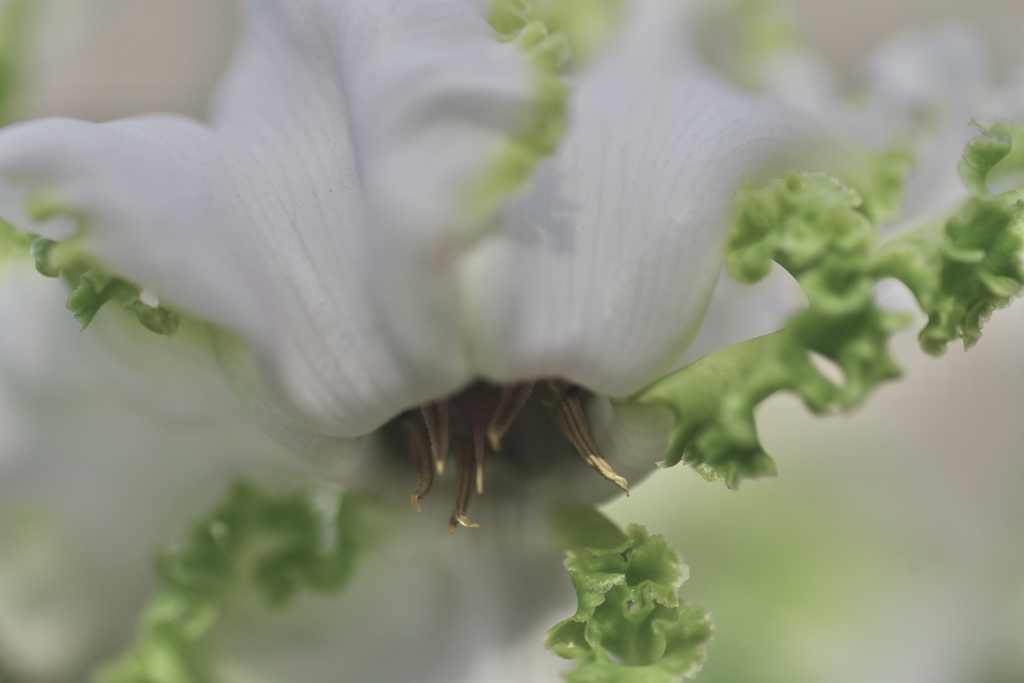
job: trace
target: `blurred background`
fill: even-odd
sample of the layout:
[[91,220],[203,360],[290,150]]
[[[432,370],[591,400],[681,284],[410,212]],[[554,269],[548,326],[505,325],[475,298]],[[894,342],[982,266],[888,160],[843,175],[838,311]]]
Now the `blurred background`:
[[[640,522],[671,540],[692,569],[684,596],[714,613],[718,629],[707,666],[696,680],[710,683],[1024,683],[1024,329],[1024,306],[996,314],[978,347],[968,353],[954,348],[941,360],[925,357],[907,333],[895,345],[907,377],[883,389],[854,416],[811,418],[797,401],[784,397],[770,400],[759,413],[764,442],[779,464],[777,479],[745,483],[738,493],[705,482],[684,467],[657,473],[628,499],[617,500],[607,511],[621,523]],[[21,117],[61,114],[100,120],[150,111],[172,111],[201,116],[237,36],[237,11],[232,0],[50,0],[41,7],[37,43],[31,52]],[[1024,63],[1024,5],[1017,0],[784,0],[782,4],[845,92],[856,92],[870,81],[869,56],[878,46],[904,32],[938,26],[961,25],[988,51],[994,80],[1011,81]],[[109,451],[130,450],[109,468],[135,467],[137,478],[160,479],[162,454],[191,451],[212,431],[235,452],[268,448],[229,428],[214,427],[226,388],[209,379],[208,399],[178,418],[198,424],[199,437],[165,428],[158,446],[109,444]],[[30,599],[54,603],[34,631],[6,615],[27,612],[25,592],[6,596],[0,581],[0,662],[4,643],[23,642],[20,657],[34,657],[42,681],[61,664],[47,661],[74,639],[59,595],[35,595]],[[58,394],[78,409],[66,381],[71,374],[92,396],[105,371],[101,354],[87,357],[92,370],[63,369],[39,357],[75,335],[71,319],[31,341],[0,331],[0,340],[20,370],[39,362],[62,383],[37,404],[49,406]],[[161,408],[140,403],[121,381],[82,421],[106,421],[126,434],[132,421],[158,426]],[[62,571],[59,544],[30,550],[0,551],[0,572]],[[0,392],[0,474],[20,432],[47,427],[22,416]],[[195,468],[196,510],[214,499],[227,463],[209,463],[199,454],[186,466]],[[118,584],[129,599],[142,598],[149,586],[130,582]],[[73,442],[53,436],[52,448],[68,450],[68,467],[75,466]],[[156,538],[173,531],[156,521],[136,532]],[[86,461],[78,461],[79,483],[101,475]],[[109,521],[99,514],[91,523],[97,536]],[[104,570],[117,585],[116,554]],[[141,450],[148,454],[145,463],[126,465]],[[190,359],[196,376],[206,376],[200,360]],[[7,371],[7,387],[17,387],[17,372]],[[155,370],[139,367],[135,380]]]
[[[31,57],[32,86],[25,94],[25,116],[60,114],[102,120],[151,111],[174,111],[201,117],[221,72],[230,57],[237,34],[238,11],[234,0],[41,0],[37,3],[44,16],[39,40]],[[833,0],[777,0],[801,30],[802,38],[837,72],[846,87],[861,86],[866,78],[865,57],[883,41],[906,31],[950,23],[968,26],[987,47],[998,71],[1024,63],[1024,41],[1020,41],[1021,4],[1016,0],[866,0],[856,3]],[[709,0],[725,4],[734,0]]]

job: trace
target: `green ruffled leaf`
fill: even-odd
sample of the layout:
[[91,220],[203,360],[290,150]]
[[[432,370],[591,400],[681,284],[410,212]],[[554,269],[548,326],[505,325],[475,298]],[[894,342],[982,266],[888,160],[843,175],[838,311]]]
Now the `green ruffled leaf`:
[[613,32],[618,25],[625,7],[623,0],[531,0],[529,4],[530,16],[545,23],[553,33],[560,33],[566,36],[572,52],[572,64],[577,67],[584,63],[607,44]]
[[530,6],[522,0],[496,0],[488,20],[501,41],[513,43],[526,57],[532,69],[534,81],[533,110],[524,128],[508,137],[492,165],[481,176],[471,194],[470,211],[474,217],[487,218],[506,198],[525,187],[536,164],[555,151],[566,125],[566,102],[569,90],[560,78],[559,69],[568,58],[570,51],[566,37],[560,33],[551,33],[544,21],[533,19]]
[[706,611],[680,601],[678,590],[689,573],[677,554],[661,536],[649,536],[643,527],[633,525],[627,528],[623,540],[615,546],[568,551],[566,564],[580,604],[575,615],[555,626],[547,635],[546,646],[557,656],[576,661],[576,670],[563,676],[570,683],[670,683],[693,677],[703,665],[712,631],[712,619]]
[[[182,547],[159,558],[158,565],[161,576],[168,585],[196,594],[218,594],[229,588],[236,580],[244,554],[257,544],[265,547],[251,568],[251,577],[267,600],[275,605],[284,604],[302,588],[319,592],[335,592],[345,585],[354,570],[354,561],[375,536],[366,527],[360,508],[361,500],[352,494],[339,497],[328,491],[326,497],[303,491],[275,498],[242,481],[233,487],[227,500],[209,517],[196,524]],[[275,541],[271,549],[265,548],[268,538]]]
[[890,313],[875,305],[873,291],[878,277],[873,271],[872,261],[878,235],[874,224],[867,214],[860,193],[833,178],[816,174],[793,175],[758,191],[749,187],[738,195],[733,231],[727,247],[728,272],[741,281],[751,283],[766,276],[773,261],[783,267],[799,282],[808,298],[808,308],[787,324],[785,340],[790,347],[778,356],[789,364],[798,354],[808,359],[813,352],[835,364],[844,374],[845,382],[833,398],[844,407],[856,406],[877,384],[900,374],[887,349],[889,335],[909,323],[907,316]]
[[829,268],[832,264],[822,264],[826,259],[838,263],[846,259],[864,259],[878,238],[869,218],[859,210],[862,200],[859,192],[824,174],[794,174],[763,189],[755,189],[748,182],[735,199],[733,228],[727,244],[727,267],[730,274],[739,281],[749,284],[756,283],[768,275],[773,263],[777,262],[797,277]]
[[868,152],[862,162],[862,170],[852,176],[850,184],[857,188],[862,198],[860,210],[876,225],[897,219],[902,209],[905,180],[914,168],[915,160],[910,144],[898,144],[891,148],[880,152]]
[[55,278],[60,277],[60,269],[54,265],[55,260],[52,256],[54,248],[58,246],[58,242],[44,238],[34,238],[26,233],[21,233],[27,236],[30,242],[29,252],[34,260],[36,269],[39,273],[46,277]]
[[[766,277],[775,262],[787,270],[800,284],[808,297],[808,309],[792,318],[782,331],[715,352],[652,385],[631,400],[665,404],[677,415],[665,462],[666,467],[685,461],[707,479],[720,479],[733,488],[743,479],[775,474],[775,465],[760,443],[753,414],[757,405],[776,392],[787,391],[797,394],[815,414],[856,406],[877,384],[900,375],[888,349],[890,335],[908,323],[908,317],[883,310],[874,302],[873,290],[878,278],[872,271],[872,261],[878,238],[876,227],[860,192],[827,175],[800,173],[758,189],[748,185],[736,196],[733,230],[727,245],[727,269],[738,280],[751,284]],[[842,373],[842,382],[833,381],[818,365],[829,362]]]
[[[878,158],[873,181],[860,184],[859,189],[822,174],[796,174],[757,189],[747,184],[736,197],[733,229],[727,245],[727,267],[732,276],[748,284],[762,280],[776,263],[789,272],[802,287],[809,301],[806,310],[792,317],[780,332],[718,351],[657,382],[629,400],[667,405],[677,417],[664,464],[688,463],[704,476],[736,486],[742,479],[774,473],[774,465],[758,439],[754,415],[757,404],[781,390],[795,393],[815,414],[845,410],[858,406],[876,386],[901,374],[889,349],[891,335],[911,322],[910,315],[885,310],[875,302],[874,290],[881,279],[894,278],[908,287],[929,319],[919,336],[922,349],[937,356],[956,338],[969,347],[978,341],[984,321],[1024,289],[1021,255],[1024,250],[1024,190],[989,196],[992,170],[1005,170],[1013,139],[1006,124],[985,128],[967,145],[960,173],[976,194],[949,216],[880,243],[877,224],[897,202],[900,171],[907,166],[902,151]],[[842,377],[837,380],[822,365],[831,365]]]
[[[32,235],[0,219],[0,261],[9,256],[20,256],[27,253],[34,261],[38,272],[47,277],[62,278],[70,289],[67,306],[84,330],[103,306],[109,302],[114,302],[134,314],[139,323],[152,332],[169,337],[174,335],[180,325],[180,317],[176,312],[150,299],[154,305],[146,301],[141,288],[123,279],[115,277],[97,265],[87,252],[80,234],[60,242]],[[67,216],[67,208],[59,199],[42,192],[26,197],[24,204],[25,213],[32,221],[41,222]]]
[[511,41],[517,33],[524,28],[529,21],[530,5],[526,0],[494,0],[488,19],[488,22],[502,40]]
[[803,395],[817,412],[825,411],[835,399],[838,390],[816,370],[805,353],[794,352],[793,342],[780,332],[732,346],[711,354],[654,384],[632,400],[644,403],[661,403],[673,410],[676,420],[663,465],[672,467],[683,460],[707,480],[721,480],[733,488],[743,479],[775,474],[775,464],[761,446],[753,416],[755,406],[773,393],[788,390]]
[[1019,189],[1024,186],[1024,124],[1004,121],[998,123],[1011,138],[1011,150],[1005,157],[992,168],[986,180],[993,194],[998,194],[1006,190]]
[[375,516],[372,504],[366,499],[325,490],[298,492],[276,498],[243,481],[232,487],[227,499],[209,516],[194,525],[180,546],[159,556],[157,564],[163,587],[141,617],[136,641],[126,653],[96,673],[95,683],[213,683],[205,645],[235,593],[250,582],[270,606],[281,607],[302,591],[333,595],[342,590],[353,576],[359,557],[386,536],[386,530]]
[[169,337],[173,336],[181,322],[178,314],[163,305],[152,306],[144,301],[142,289],[93,265],[74,239],[60,243],[44,238],[36,238],[31,243],[30,251],[36,263],[37,270],[46,277],[63,277],[71,289],[66,305],[84,329],[89,325],[101,307],[112,301],[132,312],[143,327],[158,334]]
[[876,272],[879,277],[893,277],[904,283],[915,296],[921,308],[928,316],[928,322],[919,335],[920,345],[928,354],[941,355],[951,341],[962,338],[965,348],[970,348],[980,339],[982,326],[996,309],[1005,307],[1024,288],[1024,273],[1019,262],[1022,250],[1021,227],[1024,217],[1024,202],[1014,194],[1002,198],[976,197],[970,199],[944,223],[928,225],[891,240],[880,249],[876,259]]
[[987,182],[989,174],[996,165],[1010,154],[1013,144],[1012,134],[1005,124],[999,123],[987,128],[973,121],[971,125],[981,132],[966,144],[958,169],[961,180],[967,188],[977,195],[989,195]]

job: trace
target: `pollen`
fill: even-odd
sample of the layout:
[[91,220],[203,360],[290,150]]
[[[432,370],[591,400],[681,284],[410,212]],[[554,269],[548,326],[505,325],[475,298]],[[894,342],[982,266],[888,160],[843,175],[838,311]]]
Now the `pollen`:
[[452,534],[458,527],[475,528],[480,526],[469,519],[468,510],[474,492],[480,496],[484,491],[484,473],[489,459],[502,456],[503,441],[524,409],[534,404],[551,419],[586,463],[606,480],[628,493],[628,481],[617,474],[601,453],[593,436],[581,402],[582,389],[560,380],[508,384],[499,388],[483,383],[474,384],[452,399],[424,405],[417,411],[408,411],[398,418],[417,478],[416,488],[410,496],[411,505],[418,513],[422,508],[421,503],[432,490],[436,476],[443,475],[448,455],[454,460],[455,498],[448,528]]

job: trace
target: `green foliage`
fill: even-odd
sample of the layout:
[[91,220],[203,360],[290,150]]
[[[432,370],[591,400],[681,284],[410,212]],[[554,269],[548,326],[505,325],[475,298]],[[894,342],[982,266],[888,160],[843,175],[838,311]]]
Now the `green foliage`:
[[607,43],[612,33],[619,24],[624,8],[623,0],[530,0],[530,16],[543,21],[553,33],[560,33],[566,36],[572,52],[572,66],[579,66],[588,60]]
[[[37,15],[43,2],[39,0],[0,0],[0,125],[6,125],[14,120],[19,101],[25,74],[24,62]],[[9,260],[25,255],[33,238],[0,218],[0,265]]]
[[[774,262],[790,273],[802,287],[809,304],[777,333],[718,351],[651,385],[630,400],[667,405],[677,417],[665,462],[670,466],[684,460],[704,476],[735,486],[744,478],[774,473],[774,464],[759,442],[753,412],[764,399],[782,390],[797,394],[815,414],[848,409],[859,405],[876,386],[901,374],[889,350],[890,336],[910,323],[910,316],[885,310],[875,302],[874,289],[880,280],[891,277],[905,284],[929,319],[918,338],[924,351],[941,355],[949,342],[960,338],[968,348],[978,340],[982,326],[993,311],[1006,305],[1024,286],[1021,264],[1024,192],[1008,192],[993,198],[988,192],[989,174],[1010,154],[1012,138],[1005,125],[984,129],[966,146],[960,171],[973,195],[948,217],[880,242],[877,224],[895,207],[901,170],[907,167],[905,154],[898,152],[882,157],[872,182],[861,183],[861,191],[823,174],[795,174],[762,188],[744,187],[736,197],[733,230],[727,244],[727,269],[736,279],[751,284],[767,276]],[[832,365],[842,376],[836,381],[821,365]],[[872,201],[864,201],[864,191],[871,191]]]
[[673,466],[683,460],[708,480],[722,479],[729,487],[735,487],[742,479],[775,474],[775,464],[760,445],[753,414],[756,405],[777,391],[788,390],[801,394],[818,410],[825,410],[836,392],[832,384],[820,376],[805,354],[794,352],[792,343],[781,332],[728,347],[705,357],[649,387],[633,400],[664,403],[674,412],[676,420],[664,461],[665,466]]
[[905,180],[913,169],[915,158],[908,146],[900,144],[884,151],[866,153],[859,172],[853,170],[853,175],[849,184],[856,187],[861,197],[860,210],[876,225],[898,219],[902,206]]
[[242,481],[234,485],[227,498],[212,514],[194,525],[180,546],[159,556],[157,564],[163,587],[142,616],[135,644],[116,661],[100,670],[94,679],[99,683],[215,683],[209,676],[205,644],[234,595],[249,580],[271,606],[281,607],[303,590],[330,595],[341,591],[352,577],[359,557],[381,538],[382,531],[368,513],[369,502],[347,493],[343,496],[301,492],[275,498]]
[[488,19],[501,41],[512,43],[524,54],[533,71],[534,87],[532,112],[525,126],[508,138],[490,168],[485,171],[477,182],[471,194],[470,212],[477,219],[487,219],[506,198],[525,187],[536,164],[555,151],[566,125],[566,104],[568,89],[559,76],[560,67],[569,57],[568,41],[562,33],[551,34],[543,21],[531,19],[529,5],[521,0],[497,0]]
[[102,306],[111,301],[119,303],[125,309],[133,313],[141,324],[150,331],[169,337],[175,333],[180,323],[180,317],[167,307],[160,305],[152,306],[143,301],[141,288],[111,275],[91,262],[78,246],[75,240],[59,243],[42,237],[32,240],[30,251],[35,260],[37,271],[48,277],[62,277],[71,287],[67,307],[85,330]]
[[668,683],[693,677],[703,664],[712,631],[712,621],[708,612],[680,601],[678,590],[687,576],[687,570],[676,553],[661,536],[649,536],[643,527],[634,525],[627,528],[624,536],[619,532],[621,542],[611,547],[570,550],[566,562],[579,602],[577,613],[550,630],[545,644],[558,656],[576,661],[576,669],[563,677],[571,683]]
[[951,341],[961,338],[968,349],[980,339],[982,326],[996,309],[1005,307],[1020,292],[1024,282],[1020,261],[1022,242],[1020,228],[1024,210],[1024,201],[1010,194],[1003,198],[975,196],[963,204],[945,223],[923,227],[890,240],[879,251],[876,258],[876,274],[881,277],[893,277],[903,282],[915,296],[921,308],[928,316],[928,322],[919,335],[920,344],[928,354],[941,355]]
[[6,125],[14,120],[25,78],[25,62],[36,19],[44,2],[40,0],[4,0],[0,5],[0,125]]
[[978,195],[989,195],[987,180],[993,168],[1009,155],[1013,147],[1013,134],[1006,124],[999,123],[987,128],[972,121],[972,125],[981,133],[967,143],[958,169],[961,180],[969,190]]
[[[1009,189],[1019,189],[1024,186],[1024,124],[1000,121],[989,128],[999,128],[1010,136],[1011,148],[1007,155],[1000,161],[990,168],[985,178],[985,184],[992,193],[997,194]],[[971,123],[977,127],[986,130],[974,122]]]
[[[181,322],[178,314],[163,305],[152,306],[143,300],[143,289],[110,274],[95,263],[84,248],[81,236],[76,235],[64,241],[58,242],[42,237],[31,238],[29,251],[39,273],[47,277],[61,277],[71,289],[66,305],[84,329],[89,325],[101,307],[111,301],[120,303],[123,308],[133,313],[141,324],[150,331],[168,337],[173,336]],[[45,194],[35,194],[27,197],[24,204],[26,213],[33,221],[40,222],[66,216],[68,211],[61,202]]]

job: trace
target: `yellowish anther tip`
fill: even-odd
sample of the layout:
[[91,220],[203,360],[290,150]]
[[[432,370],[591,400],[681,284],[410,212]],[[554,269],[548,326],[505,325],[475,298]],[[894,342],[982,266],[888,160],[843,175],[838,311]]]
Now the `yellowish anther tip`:
[[439,475],[443,475],[444,471],[445,463],[443,460],[437,460],[436,463],[436,473]]
[[616,474],[612,470],[601,471],[602,476],[608,481],[612,483],[623,491],[627,497],[629,494],[629,485],[626,479]]
[[492,451],[496,453],[501,451],[501,436],[497,434],[492,432],[488,432],[487,437],[488,443]]
[[417,492],[410,495],[410,501],[413,507],[416,512],[422,512],[420,502],[421,498],[420,494]]
[[480,524],[472,523],[464,514],[457,514],[459,515],[454,515],[449,519],[448,532],[450,535],[454,535],[456,529],[460,526],[467,528],[479,528]]
[[476,490],[478,494],[483,494],[483,473],[482,469],[478,469],[476,473]]
[[456,516],[456,520],[458,524],[466,528],[479,528],[480,524],[473,523],[464,515],[461,514]]

